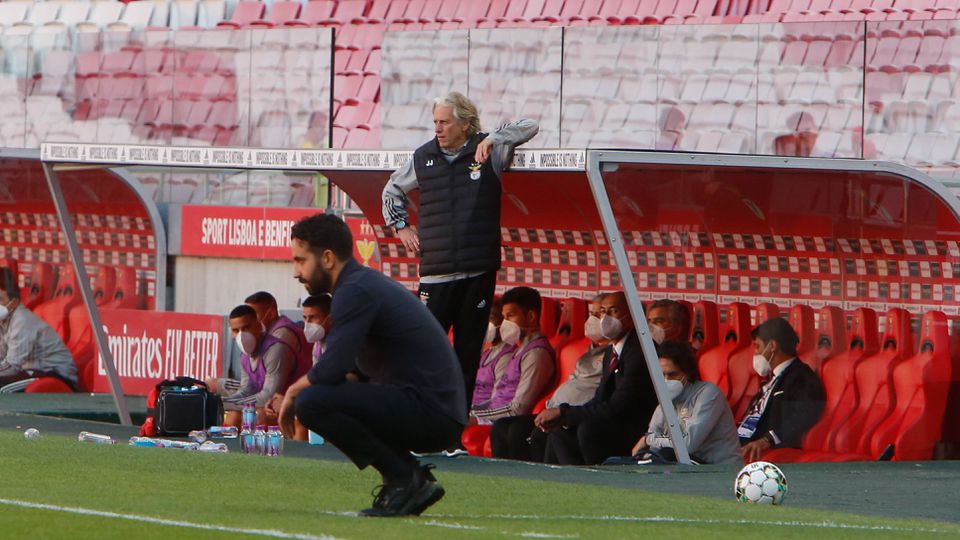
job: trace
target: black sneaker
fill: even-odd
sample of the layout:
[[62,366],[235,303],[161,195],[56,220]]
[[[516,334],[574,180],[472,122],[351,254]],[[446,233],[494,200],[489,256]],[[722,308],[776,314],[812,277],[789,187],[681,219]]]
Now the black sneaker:
[[419,466],[415,471],[410,482],[404,485],[381,485],[376,493],[372,506],[358,513],[363,517],[399,517],[409,515],[418,515],[443,496],[443,489],[434,481],[429,480],[433,475]]
[[422,514],[426,509],[440,500],[445,494],[445,490],[437,481],[431,471],[436,467],[431,464],[420,466],[419,470],[426,482],[434,484],[436,488],[432,495],[414,508],[411,513],[418,516]]

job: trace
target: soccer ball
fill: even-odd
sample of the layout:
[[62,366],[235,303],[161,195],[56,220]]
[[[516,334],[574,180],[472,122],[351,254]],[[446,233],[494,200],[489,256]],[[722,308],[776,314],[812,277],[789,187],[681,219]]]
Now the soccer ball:
[[737,475],[734,486],[736,499],[742,503],[753,503],[778,505],[782,503],[787,490],[787,481],[781,470],[774,464],[762,461],[758,461],[749,464],[742,468]]

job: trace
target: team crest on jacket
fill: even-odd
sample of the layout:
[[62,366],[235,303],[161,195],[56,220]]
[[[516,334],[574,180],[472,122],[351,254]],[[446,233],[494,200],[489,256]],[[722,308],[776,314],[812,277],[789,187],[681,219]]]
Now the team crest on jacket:
[[479,163],[475,162],[468,166],[468,168],[470,171],[470,180],[479,180],[481,176],[480,168],[483,166]]

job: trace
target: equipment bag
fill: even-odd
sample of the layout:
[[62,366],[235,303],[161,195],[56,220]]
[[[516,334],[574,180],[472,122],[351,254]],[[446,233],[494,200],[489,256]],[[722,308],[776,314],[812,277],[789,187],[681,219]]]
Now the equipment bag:
[[[179,377],[173,380],[166,380],[156,385],[155,391],[148,396],[148,420],[141,429],[141,434],[149,436],[156,435],[185,436],[192,430],[207,430],[210,426],[221,425],[223,418],[223,405],[220,397],[209,392],[204,382],[188,377]],[[153,399],[155,403],[149,403]]]

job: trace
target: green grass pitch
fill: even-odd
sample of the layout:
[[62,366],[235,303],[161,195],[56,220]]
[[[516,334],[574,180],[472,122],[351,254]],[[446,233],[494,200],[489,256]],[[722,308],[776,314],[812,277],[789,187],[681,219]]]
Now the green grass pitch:
[[287,457],[280,459],[238,454],[209,454],[125,446],[104,446],[77,442],[75,438],[46,434],[35,440],[25,440],[20,431],[4,430],[0,432],[0,538],[164,538],[275,538],[412,539],[435,538],[758,538],[797,539],[819,538],[960,538],[960,524],[863,516],[790,506],[790,493],[784,506],[770,507],[738,504],[732,496],[709,498],[592,485],[440,471],[438,476],[448,495],[419,518],[375,519],[357,517],[354,512],[370,504],[369,490],[379,482],[373,470],[359,472],[349,463]]

